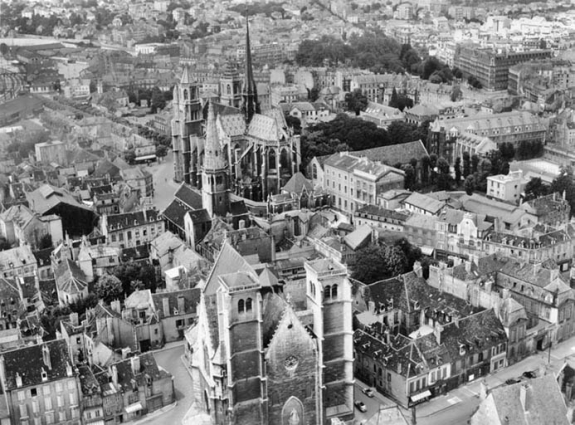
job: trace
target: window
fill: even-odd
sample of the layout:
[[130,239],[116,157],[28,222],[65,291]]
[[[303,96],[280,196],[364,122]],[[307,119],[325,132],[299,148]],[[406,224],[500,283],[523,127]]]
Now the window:
[[58,407],[63,407],[64,405],[64,400],[62,395],[58,395],[57,397],[57,401]]
[[35,388],[33,388],[29,391],[31,392],[31,396],[33,397],[37,396],[37,389]]
[[245,304],[243,299],[240,299],[238,302],[238,313],[244,313],[245,311]]
[[338,293],[338,286],[339,285],[335,284],[332,286],[331,293],[331,298],[333,299],[337,299]]
[[246,301],[245,308],[246,306],[246,312],[251,312],[252,310],[252,299],[250,298],[249,297]]
[[61,392],[62,390],[62,386],[61,382],[57,382],[56,385],[56,390],[57,392]]
[[331,287],[332,286],[328,285],[324,288],[324,299],[326,300],[330,299],[331,295]]
[[32,409],[33,413],[38,413],[39,411],[39,404],[37,400],[34,400],[32,403]]
[[51,397],[45,397],[44,402],[45,400],[45,408],[47,411],[52,410],[52,402]]
[[72,406],[77,404],[77,402],[76,393],[70,393],[69,397],[70,403]]
[[25,392],[23,391],[19,391],[17,395],[18,399],[18,401],[22,402],[23,401],[26,399]]
[[64,410],[60,411],[59,412],[59,421],[64,422],[62,421],[66,421],[66,411]]
[[25,404],[21,404],[20,406],[19,404],[20,416],[21,417],[26,417],[28,416],[27,411],[27,406]]

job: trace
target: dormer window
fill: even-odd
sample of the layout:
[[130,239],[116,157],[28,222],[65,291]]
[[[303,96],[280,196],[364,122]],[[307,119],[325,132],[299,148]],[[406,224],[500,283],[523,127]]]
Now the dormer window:
[[41,377],[43,382],[47,381],[48,379],[47,373],[44,369],[43,367],[41,370]]

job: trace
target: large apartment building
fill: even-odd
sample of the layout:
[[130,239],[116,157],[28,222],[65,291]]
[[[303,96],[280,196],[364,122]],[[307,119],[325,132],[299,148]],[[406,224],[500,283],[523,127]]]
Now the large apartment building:
[[523,52],[514,52],[510,51],[502,52],[495,51],[491,49],[479,48],[475,45],[463,46],[457,46],[454,58],[454,66],[458,68],[467,76],[472,75],[481,83],[484,88],[495,91],[500,90],[507,90],[509,77],[509,68],[516,64],[536,60],[544,59],[552,57],[553,53],[551,50],[535,50]]

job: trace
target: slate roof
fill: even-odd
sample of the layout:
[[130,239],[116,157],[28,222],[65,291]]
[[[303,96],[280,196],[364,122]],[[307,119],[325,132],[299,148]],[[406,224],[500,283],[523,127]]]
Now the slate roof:
[[403,204],[408,204],[421,209],[435,215],[445,206],[445,203],[431,197],[415,192],[413,192],[408,198],[403,201]]
[[367,225],[363,225],[358,228],[349,234],[345,236],[344,240],[347,245],[354,251],[363,243],[368,239],[371,239],[372,234],[372,230],[371,226]]
[[[23,387],[38,385],[42,384],[42,369],[46,373],[48,382],[60,380],[67,377],[67,368],[69,356],[66,340],[60,339],[36,345],[33,345],[19,349],[3,353],[5,365],[5,377],[6,389],[9,391],[17,389],[16,380],[18,374],[21,378]],[[43,347],[49,348],[48,349],[51,368],[44,363],[43,351]],[[74,374],[72,368],[70,368],[71,373]]]
[[[178,315],[187,314],[195,314],[197,310],[197,306],[200,302],[201,288],[193,288],[191,289],[186,289],[178,291],[157,293],[152,295],[152,299],[154,304],[155,309],[160,318],[165,318],[163,305],[164,299],[168,299],[170,316],[175,316],[174,310],[177,310]],[[184,311],[180,311],[178,302],[178,298],[184,298]]]
[[131,388],[132,380],[135,380],[138,386],[146,385],[146,375],[150,377],[153,381],[157,381],[163,378],[171,377],[165,370],[159,368],[154,356],[153,353],[145,353],[140,355],[139,354],[140,362],[140,369],[135,375],[132,369],[131,358],[129,358],[113,364],[116,368],[118,375],[118,383],[125,388]]
[[366,204],[360,208],[355,211],[354,215],[364,214],[368,216],[367,218],[373,219],[369,216],[387,218],[395,220],[402,222],[406,221],[410,215],[404,212],[398,212],[394,210],[385,209],[385,208],[374,205]]
[[98,176],[104,176],[109,175],[111,179],[117,178],[120,174],[120,167],[113,163],[107,159],[103,159],[105,160],[100,161],[94,171],[93,175]]
[[4,251],[0,251],[0,270],[7,270],[13,267],[16,268],[28,265],[34,264],[36,260],[31,250],[29,245],[22,245],[22,246],[10,249]]
[[429,154],[421,140],[417,140],[408,143],[389,145],[360,151],[356,151],[352,154],[359,156],[366,157],[374,161],[379,161],[390,166],[394,166],[399,163],[402,164],[408,164],[412,158],[418,159],[418,163],[424,157]]
[[32,192],[27,193],[27,198],[32,209],[42,215],[60,204],[65,204],[71,207],[79,208],[90,211],[92,210],[88,207],[80,203],[67,191],[61,188],[57,188],[49,184],[45,184]]
[[97,394],[101,392],[101,388],[93,372],[88,365],[79,365],[78,368],[80,384],[81,390],[83,395],[89,397]]
[[[492,390],[488,397],[492,399],[496,409],[494,413],[498,416],[500,423],[510,425],[567,425],[571,422],[566,418],[568,413],[563,396],[560,391],[558,383],[553,374],[549,374],[544,376],[515,384],[501,386]],[[525,390],[525,405],[522,404],[520,393]]]
[[55,271],[55,278],[58,291],[63,291],[69,294],[75,294],[83,292],[88,287],[88,280],[84,273],[75,262],[69,259],[65,259],[61,264],[59,264]]
[[106,217],[108,230],[115,230],[138,226],[140,226],[151,222],[160,221],[159,213],[154,209],[150,209],[145,211],[138,211],[126,213],[106,215]]
[[192,211],[188,206],[177,199],[174,199],[165,209],[161,214],[166,219],[171,222],[178,227],[183,230],[185,227],[184,217],[188,212]]
[[264,297],[263,304],[262,327],[263,347],[266,348],[271,341],[279,323],[287,306],[285,300],[275,293],[269,293]]
[[199,209],[201,210],[197,210],[187,211],[186,214],[189,215],[192,220],[193,223],[211,222],[211,218],[208,213],[206,209]]
[[202,202],[202,198],[201,194],[196,191],[189,185],[183,182],[180,188],[176,192],[174,196],[181,201],[190,208],[195,210],[203,208]]
[[313,186],[312,182],[305,177],[301,172],[298,172],[292,176],[282,189],[284,191],[291,193],[301,194],[304,189],[308,192],[313,191]]

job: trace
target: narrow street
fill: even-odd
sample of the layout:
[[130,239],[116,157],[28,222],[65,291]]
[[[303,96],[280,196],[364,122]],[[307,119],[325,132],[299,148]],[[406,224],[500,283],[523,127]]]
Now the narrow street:
[[172,374],[174,378],[174,382],[177,404],[175,408],[158,417],[146,422],[146,424],[155,424],[180,425],[192,402],[192,385],[191,378],[180,358],[184,352],[184,345],[155,352],[154,353],[157,363]]
[[148,167],[144,166],[141,167],[153,175],[154,187],[154,204],[159,211],[161,211],[167,207],[172,200],[174,194],[180,185],[173,180],[174,176],[173,153],[170,149],[168,153],[164,158],[162,158]]

